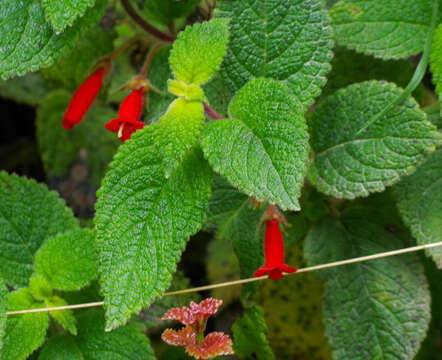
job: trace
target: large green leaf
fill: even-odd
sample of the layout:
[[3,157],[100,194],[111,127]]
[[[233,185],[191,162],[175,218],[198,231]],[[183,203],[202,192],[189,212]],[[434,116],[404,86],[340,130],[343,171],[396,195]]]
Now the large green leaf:
[[242,318],[238,318],[234,323],[232,327],[234,342],[233,348],[235,352],[235,356],[239,359],[246,359],[271,360],[275,359],[266,337],[268,330],[263,315],[263,311],[260,307],[255,305],[247,310]]
[[7,298],[8,292],[6,287],[5,284],[1,278],[0,280],[0,353],[1,355],[1,350],[3,346],[3,339],[5,334],[6,322],[6,312],[8,308],[8,303]]
[[[430,319],[430,295],[426,278],[418,255],[411,254],[358,263],[324,271],[317,274],[325,281],[324,310],[324,322],[327,335],[334,359],[344,360],[373,359],[413,359],[426,333]],[[325,218],[309,232],[305,242],[304,255],[310,266],[388,251],[405,247],[405,243],[377,222],[377,212],[363,209],[355,209],[344,214],[340,223],[330,218]]]
[[221,70],[224,81],[228,83],[234,92],[238,91],[250,78],[262,76],[284,81],[305,106],[312,104],[326,82],[326,74],[330,71],[331,49],[333,44],[331,30],[328,17],[321,0],[272,0],[262,1],[248,0],[238,1],[222,0],[216,13],[217,17],[230,18],[230,45]]
[[39,184],[32,180],[1,172],[0,173],[0,274],[7,284],[14,286],[26,286],[33,270],[34,258],[35,253],[46,240],[60,233],[76,229],[78,224],[71,211],[55,192],[49,191],[45,185]]
[[111,332],[104,332],[104,324],[103,313],[100,311],[88,311],[78,317],[78,323],[79,335],[75,337],[67,335],[58,335],[49,339],[41,351],[38,360],[141,360],[154,360],[156,359],[147,337],[132,327],[126,326]]
[[405,58],[423,51],[426,37],[430,28],[433,4],[433,0],[417,0],[413,1],[403,0],[386,0],[378,1],[356,0],[340,0],[332,9],[330,13],[332,20],[335,38],[338,43],[354,50],[386,59]]
[[97,24],[104,12],[106,5],[106,0],[97,0],[95,7],[87,11],[85,15],[74,23],[72,27],[57,35],[46,21],[43,7],[40,0],[5,0],[0,2],[0,31],[1,35],[0,40],[0,77],[7,78],[17,75],[21,75],[27,72],[35,71],[42,67],[46,67],[50,65],[66,51],[70,49],[80,37],[84,35],[91,26]]
[[[42,312],[40,313],[32,313],[20,315],[14,315],[8,316],[6,327],[6,335],[4,339],[4,344],[3,348],[0,352],[0,360],[24,360],[36,349],[44,342],[47,329],[49,325],[49,318],[47,313]],[[45,307],[43,303],[36,303],[29,289],[25,288],[16,291],[9,294],[8,301],[10,311]]]
[[436,87],[436,92],[438,95],[440,101],[442,98],[442,23],[436,30],[433,39],[430,56],[430,64],[432,75],[432,80]]
[[45,10],[46,19],[51,25],[57,34],[63,32],[67,27],[72,26],[75,20],[79,17],[83,16],[87,10],[95,4],[95,0],[42,0],[42,4]]
[[79,156],[80,149],[86,158],[86,162],[90,170],[90,179],[91,183],[98,186],[107,169],[108,164],[111,160],[121,142],[115,135],[104,128],[105,123],[116,117],[116,111],[110,107],[98,105],[93,105],[88,112],[82,122],[71,130],[67,131],[61,126],[61,120],[70,100],[70,94],[62,89],[50,94],[41,104],[37,112],[37,139],[44,166],[47,174],[51,176],[63,176],[67,174],[70,168]]
[[309,170],[309,178],[321,192],[340,198],[352,199],[361,196],[367,196],[369,193],[383,191],[386,187],[399,181],[400,177],[414,172],[416,166],[424,160],[427,153],[434,151],[435,145],[442,142],[442,136],[426,118],[425,114],[420,110],[415,100],[411,98],[394,107],[363,132],[358,131],[403,91],[393,84],[379,81],[368,81],[349,86],[328,97],[315,110],[310,119],[311,144],[315,154],[314,160]]
[[[429,244],[435,242],[442,241],[442,149],[440,149],[429,156],[426,162],[418,168],[414,174],[404,179],[394,188],[399,198],[398,207],[404,221],[411,229],[412,234],[416,237],[418,244]],[[427,254],[432,256],[438,268],[442,269],[442,247],[427,249]]]
[[132,138],[121,146],[108,172],[98,193],[97,212],[95,219],[100,257],[102,293],[105,297],[107,323],[106,328],[110,330],[126,322],[129,316],[150,304],[167,289],[179,258],[188,238],[201,227],[207,203],[210,197],[211,171],[198,146],[187,152],[168,178],[165,177],[165,167],[164,154],[155,142],[156,123],[136,133]]
[[97,277],[98,273],[98,257],[96,251],[94,232],[88,229],[74,231],[65,233],[49,239],[37,253],[35,260],[35,269],[36,273],[43,275],[47,280],[52,288],[65,291],[79,290],[80,288],[84,287]]
[[306,172],[309,148],[307,128],[302,113],[302,107],[291,94],[287,86],[275,80],[259,78],[250,81],[236,95],[229,107],[229,112],[232,118],[209,123],[203,133],[202,145],[205,154],[213,168],[241,190],[258,199],[275,203],[284,209],[299,210],[300,206],[298,201]]
[[228,37],[227,21],[223,19],[215,19],[208,22],[194,24],[193,26],[188,26],[184,31],[180,32],[170,54],[169,62],[175,78],[189,85],[194,84],[200,85],[208,81],[218,70],[221,63],[227,47]]

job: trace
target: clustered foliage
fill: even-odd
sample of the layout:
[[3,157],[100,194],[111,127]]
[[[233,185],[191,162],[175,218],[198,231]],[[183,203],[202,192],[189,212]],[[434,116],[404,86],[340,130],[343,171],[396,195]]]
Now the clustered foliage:
[[[425,256],[414,253],[293,276],[277,282],[252,282],[231,290],[214,289],[212,295],[242,308],[231,329],[232,338],[216,330],[209,319],[224,301],[209,298],[197,304],[198,295],[163,296],[166,292],[188,288],[191,283],[180,260],[189,238],[197,234],[208,239],[207,278],[212,282],[266,275],[277,280],[299,268],[442,241],[442,116],[439,102],[442,97],[442,2],[435,0],[4,0],[0,3],[0,96],[35,107],[38,149],[50,187],[11,172],[0,171],[0,360],[185,359],[208,359],[234,353],[238,359],[404,359],[434,359],[441,354],[442,247],[427,248]],[[84,187],[92,189],[93,222],[74,214],[54,189],[66,195]],[[12,315],[5,312],[44,308],[103,301],[105,310],[68,309]],[[179,347],[165,348],[158,334],[178,320],[186,327],[165,330],[161,339]],[[86,173],[73,171],[81,164]]]

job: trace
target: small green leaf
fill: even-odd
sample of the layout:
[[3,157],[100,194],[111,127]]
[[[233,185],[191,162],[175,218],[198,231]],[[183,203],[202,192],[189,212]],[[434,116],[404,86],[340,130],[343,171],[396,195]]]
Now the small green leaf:
[[49,191],[45,185],[39,184],[32,180],[1,172],[0,173],[0,274],[7,284],[14,286],[26,286],[33,271],[34,257],[35,253],[46,240],[60,233],[76,229],[78,224],[71,211],[55,192]]
[[235,355],[238,359],[248,359],[252,358],[260,360],[271,360],[275,359],[266,337],[268,330],[263,315],[263,311],[260,307],[255,305],[247,310],[242,318],[238,318],[234,323],[232,327],[233,335],[233,347]]
[[434,150],[436,145],[442,142],[442,136],[427,119],[413,98],[409,98],[401,104],[394,107],[363,132],[358,134],[359,130],[403,91],[391,83],[376,81],[368,81],[349,86],[328,97],[317,107],[309,120],[311,140],[311,144],[315,153],[314,160],[309,170],[309,180],[323,193],[340,198],[352,199],[356,197],[366,196],[370,193],[383,191],[386,187],[399,181],[400,177],[414,172],[416,166],[424,160],[426,155]]
[[72,26],[75,20],[79,17],[83,16],[87,10],[95,4],[95,0],[42,0],[42,4],[45,10],[45,17],[57,34],[63,32],[67,27]]
[[[99,27],[95,27],[85,35],[75,44],[74,48],[57,60],[53,65],[46,69],[41,70],[44,77],[49,80],[64,87],[69,90],[74,90],[83,83],[83,82],[90,73],[91,69],[99,58],[109,53],[113,50],[112,37],[110,33],[103,30]],[[61,4],[62,2],[56,1]]]
[[0,279],[0,355],[3,345],[3,339],[5,335],[6,323],[7,320],[6,313],[8,309],[8,303],[7,299],[8,293],[6,286],[2,279]]
[[[58,310],[49,312],[52,318],[58,323],[66,330],[73,335],[77,335],[76,320],[72,310],[66,309],[68,310]],[[66,306],[69,304],[65,300],[57,296],[53,296],[45,301],[46,307],[57,307]]]
[[[319,272],[318,276],[325,281],[324,310],[324,322],[327,335],[334,359],[346,360],[373,359],[413,359],[426,333],[430,319],[430,295],[426,278],[418,255],[411,254],[358,263]],[[310,266],[399,249],[405,246],[405,242],[388,231],[376,219],[377,213],[363,209],[356,209],[343,213],[340,223],[330,218],[325,218],[311,229],[306,239],[304,250],[304,255]]]
[[[24,360],[36,349],[44,342],[47,329],[49,325],[49,318],[47,313],[42,312],[40,313],[32,313],[20,315],[12,315],[7,318],[6,333],[2,350],[0,352],[0,360]],[[9,311],[22,310],[45,307],[43,303],[36,303],[30,291],[27,287],[14,292],[10,293],[8,297]]]
[[134,134],[131,140],[122,145],[114,159],[98,193],[97,211],[95,219],[100,257],[101,277],[101,287],[105,300],[107,324],[106,328],[110,330],[126,322],[129,316],[137,312],[144,306],[148,306],[167,289],[179,258],[189,237],[201,227],[207,203],[210,197],[211,170],[197,145],[185,154],[178,154],[182,160],[167,179],[165,175],[165,156],[155,140],[155,132],[158,125],[153,124]]
[[156,360],[153,350],[147,337],[130,326],[126,326],[111,332],[104,332],[104,318],[102,312],[93,310],[82,314],[78,318],[78,335],[74,337],[69,335],[58,335],[51,338],[47,341],[40,353],[38,360],[141,360]]
[[183,31],[178,34],[178,38],[174,43],[169,59],[170,65],[176,79],[180,80],[188,85],[193,84],[200,85],[206,82],[215,75],[218,70],[226,51],[228,39],[228,22],[224,19],[215,19],[210,21],[189,26]]
[[265,1],[245,0],[239,1],[223,0],[217,2],[218,9],[215,13],[215,17],[229,18],[230,45],[220,72],[224,81],[235,93],[253,77],[265,77],[272,78],[285,82],[304,106],[308,107],[320,93],[326,82],[326,76],[330,69],[331,51],[333,44],[330,22],[322,0],[298,0],[294,1],[280,0],[269,0]]
[[98,257],[96,251],[94,232],[88,229],[84,229],[61,234],[48,240],[41,249],[37,252],[35,262],[35,269],[36,273],[43,275],[48,281],[52,288],[64,291],[69,291],[78,290],[84,287],[97,277],[98,271]]
[[385,0],[373,3],[365,0],[340,0],[332,9],[330,13],[336,41],[340,44],[363,53],[386,59],[406,58],[422,51],[424,47],[426,36],[430,28],[432,13],[433,1],[423,0],[410,1],[406,0]]
[[436,86],[436,91],[440,101],[442,98],[442,23],[436,30],[434,34],[430,55],[430,66],[432,74],[432,81]]
[[[404,221],[410,228],[419,245],[430,244],[442,240],[442,149],[439,149],[430,155],[424,164],[417,168],[416,172],[412,175],[405,178],[394,187],[395,191],[399,198],[398,207]],[[426,250],[427,254],[433,258],[438,268],[442,270],[442,247],[438,247]]]
[[33,296],[36,300],[43,301],[53,296],[53,290],[47,279],[43,275],[36,273],[34,273],[31,277],[29,282],[30,284],[30,289]]
[[90,27],[98,23],[104,12],[107,0],[96,0],[96,6],[88,10],[84,16],[76,21],[73,26],[61,34],[57,35],[45,20],[44,10],[40,0],[5,0],[0,2],[0,31],[1,35],[0,40],[0,77],[7,78],[38,70],[39,68],[49,66],[65,52],[72,48],[76,41],[84,35]]
[[258,199],[278,204],[283,209],[299,210],[300,206],[298,201],[306,172],[309,148],[307,128],[303,115],[302,108],[290,92],[286,85],[274,80],[260,78],[252,80],[238,92],[229,107],[229,112],[232,118],[212,122],[207,125],[203,132],[202,146],[205,154],[214,170],[218,172],[241,190]]

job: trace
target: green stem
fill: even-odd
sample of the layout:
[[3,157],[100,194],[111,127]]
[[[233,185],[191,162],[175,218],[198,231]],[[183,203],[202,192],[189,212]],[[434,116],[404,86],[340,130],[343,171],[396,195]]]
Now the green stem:
[[433,5],[431,21],[425,44],[423,53],[421,58],[411,79],[406,87],[402,93],[397,97],[378,113],[371,118],[355,135],[359,135],[365,130],[379,119],[385,115],[393,107],[399,104],[409,96],[415,90],[422,80],[425,74],[429,59],[431,49],[432,41],[437,22],[438,14],[438,8],[439,4],[438,0],[435,0]]

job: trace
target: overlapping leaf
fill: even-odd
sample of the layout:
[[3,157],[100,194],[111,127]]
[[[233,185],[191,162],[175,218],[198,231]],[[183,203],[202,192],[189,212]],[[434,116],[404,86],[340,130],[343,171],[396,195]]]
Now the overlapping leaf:
[[432,80],[436,87],[436,92],[441,100],[442,96],[442,23],[436,30],[433,38],[430,56],[430,64],[432,75]]
[[352,85],[335,93],[327,98],[315,110],[310,120],[311,142],[315,155],[314,160],[309,170],[309,178],[321,192],[340,198],[350,199],[361,196],[366,196],[372,192],[383,191],[386,187],[399,181],[400,177],[414,172],[415,166],[422,162],[427,154],[433,151],[436,145],[442,141],[442,136],[426,118],[425,114],[420,110],[415,100],[411,98],[394,107],[386,114],[378,119],[362,133],[358,131],[403,91],[393,84],[379,81],[370,81]]
[[95,220],[100,258],[102,291],[105,297],[107,323],[106,328],[111,329],[123,324],[131,314],[138,312],[142,307],[150,304],[167,289],[179,258],[189,236],[196,232],[202,224],[206,206],[210,196],[211,170],[203,158],[201,150],[196,146],[181,157],[183,161],[165,178],[165,168],[164,155],[155,143],[155,130],[158,125],[154,124],[136,133],[131,140],[121,146],[104,180],[100,190],[96,208],[97,212]]
[[222,0],[216,13],[217,17],[230,18],[230,45],[221,70],[224,81],[228,83],[235,93],[251,78],[260,76],[272,78],[286,82],[289,87],[305,107],[313,103],[314,98],[320,94],[321,88],[326,84],[326,75],[330,69],[331,49],[333,44],[331,30],[328,17],[321,0],[274,0],[262,1],[248,0],[238,1]]
[[5,334],[6,322],[6,312],[8,308],[8,304],[7,297],[8,294],[7,289],[3,281],[3,280],[0,279],[0,353],[1,355],[1,350],[3,346],[3,339]]
[[[415,253],[349,265],[335,269],[325,270],[317,274],[325,281],[324,312],[324,322],[327,335],[334,359],[350,360],[382,358],[390,359],[413,359],[426,333],[430,319],[430,295],[427,282],[419,258]],[[344,214],[340,224],[330,218],[325,218],[309,232],[305,242],[304,255],[310,265],[314,265],[398,249],[406,244],[376,221],[377,212],[355,209]]]
[[[72,310],[68,309],[64,309],[66,310],[61,310],[51,311],[50,314],[53,319],[62,326],[65,330],[74,335],[77,335],[76,320]],[[62,297],[54,296],[46,300],[45,303],[46,307],[56,307],[67,306],[68,304]]]
[[379,2],[375,1],[355,0],[340,0],[330,12],[336,41],[340,44],[363,53],[386,59],[405,58],[423,51],[426,37],[430,29],[433,5],[434,1],[424,0],[409,1],[405,0],[384,0]]
[[27,284],[33,270],[34,256],[44,241],[60,233],[76,229],[78,224],[71,211],[55,192],[48,191],[47,187],[32,180],[1,172],[0,173],[0,274],[7,284],[14,286],[23,286]]
[[[417,240],[418,244],[429,244],[435,242],[442,241],[442,149],[439,149],[429,156],[425,163],[419,167],[414,174],[404,179],[394,188],[399,198],[398,207],[404,221],[411,229],[411,231]],[[428,249],[427,254],[432,256],[438,268],[442,268],[442,247]]]
[[1,35],[0,40],[0,77],[7,78],[37,70],[42,67],[49,66],[65,52],[72,48],[76,41],[87,32],[89,28],[98,23],[104,12],[106,0],[97,0],[95,7],[88,10],[83,17],[79,18],[71,27],[61,34],[57,35],[46,21],[43,7],[40,0],[25,0],[21,1],[11,0],[0,1],[0,31]]
[[229,113],[232,118],[209,123],[203,132],[202,146],[205,154],[213,168],[241,190],[258,199],[278,204],[283,209],[299,210],[300,206],[298,200],[306,171],[309,147],[307,129],[300,105],[291,94],[287,86],[275,80],[259,78],[250,81],[236,95],[229,107]]

